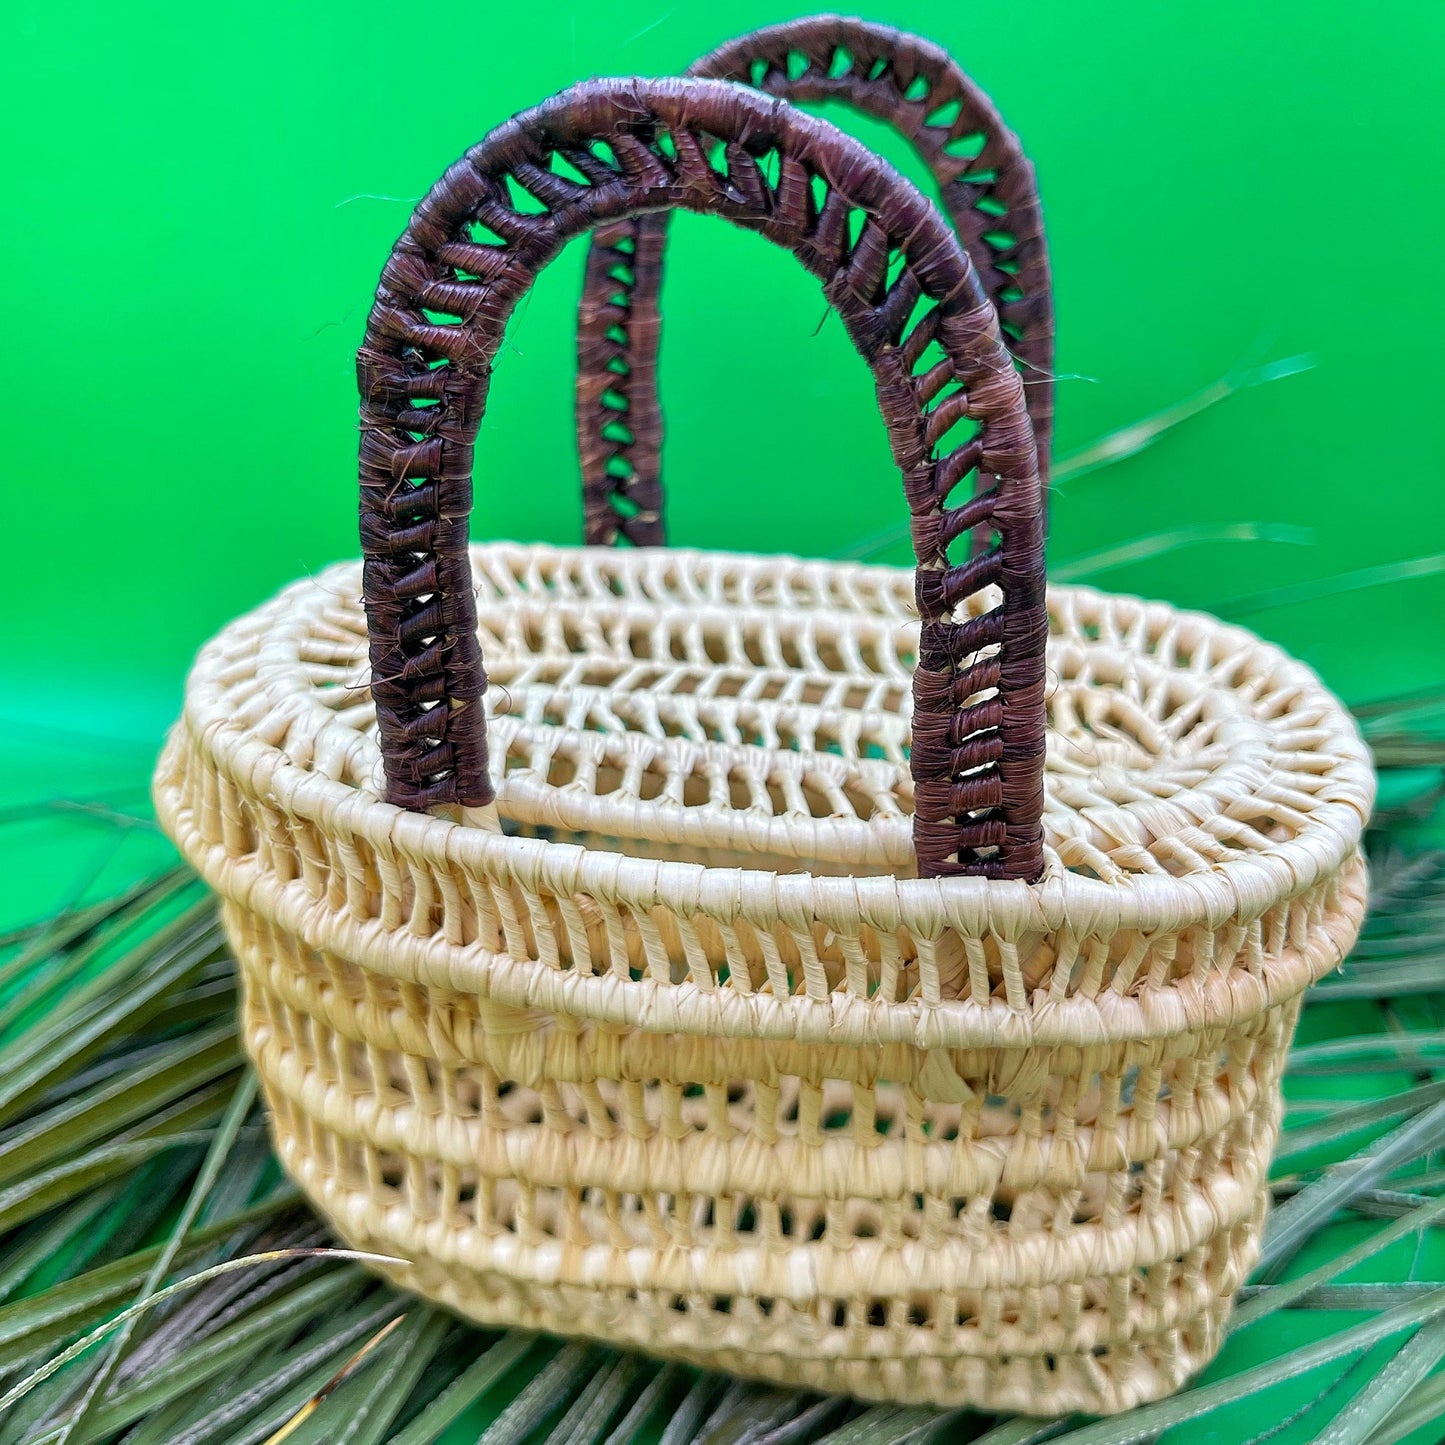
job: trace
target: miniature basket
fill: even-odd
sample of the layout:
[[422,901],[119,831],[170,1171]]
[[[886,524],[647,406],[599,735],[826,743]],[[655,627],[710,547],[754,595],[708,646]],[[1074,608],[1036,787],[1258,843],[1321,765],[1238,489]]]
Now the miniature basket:
[[[517,118],[465,155],[422,202],[386,267],[361,353],[363,563],[332,567],[229,626],[201,652],[155,782],[164,825],[219,895],[244,979],[244,1025],[285,1167],[348,1242],[399,1259],[395,1281],[479,1321],[589,1336],[751,1376],[865,1397],[1028,1412],[1117,1411],[1173,1390],[1217,1351],[1232,1297],[1256,1258],[1280,1113],[1280,1073],[1306,986],[1340,963],[1358,931],[1367,883],[1358,844],[1374,784],[1352,721],[1309,670],[1237,627],[1128,598],[1043,585],[1041,498],[1032,427],[994,303],[944,218],[896,173],[834,128],[729,79],[590,81]],[[569,238],[604,227],[589,275],[580,386],[590,536],[660,532],[653,360],[661,211],[713,211],[785,245],[817,276],[871,370],[911,514],[917,571],[686,551],[467,544],[472,448],[506,318]],[[972,165],[1006,186],[1020,265],[993,241],[989,277],[1022,364],[1048,364],[1048,297],[1031,180],[1011,136],[941,51],[858,22],[814,21],[738,42],[732,72],[784,94],[839,93],[919,134],[954,100],[943,136],[985,133],[976,162],[925,136],[941,171]]]

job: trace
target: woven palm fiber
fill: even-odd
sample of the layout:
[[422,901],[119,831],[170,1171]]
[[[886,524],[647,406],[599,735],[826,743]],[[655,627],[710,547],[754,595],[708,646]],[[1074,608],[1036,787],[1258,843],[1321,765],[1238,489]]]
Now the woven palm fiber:
[[[512,121],[466,155],[422,203],[386,268],[361,354],[363,562],[321,572],[228,627],[200,654],[155,780],[162,822],[218,893],[244,978],[244,1027],[284,1165],[346,1240],[395,1259],[394,1280],[478,1320],[596,1337],[717,1368],[862,1397],[1028,1411],[1119,1410],[1174,1389],[1215,1353],[1233,1294],[1256,1258],[1280,1109],[1279,1077],[1305,987],[1343,959],[1365,907],[1360,835],[1374,792],[1367,754],[1348,716],[1308,669],[1238,628],[1155,604],[1063,587],[1043,596],[1039,486],[1021,384],[958,237],[914,189],[828,125],[726,81],[592,81]],[[506,316],[569,237],[627,215],[681,206],[721,214],[786,244],[818,275],[873,372],[915,525],[915,571],[653,549],[467,545],[471,449]],[[962,471],[927,406],[948,383],[949,411],[976,423]],[[961,565],[946,550],[981,525],[989,545]],[[950,512],[949,494],[973,471],[973,496]]]

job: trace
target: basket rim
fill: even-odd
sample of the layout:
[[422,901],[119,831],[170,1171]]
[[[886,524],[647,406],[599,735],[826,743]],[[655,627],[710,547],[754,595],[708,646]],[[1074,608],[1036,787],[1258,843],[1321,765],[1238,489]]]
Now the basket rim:
[[[1052,850],[1043,881],[819,875],[636,857],[568,843],[496,834],[430,815],[410,813],[298,764],[217,708],[199,713],[188,683],[186,708],[171,735],[154,789],[161,820],[213,886],[241,907],[265,906],[277,920],[323,942],[315,927],[324,911],[301,883],[277,892],[256,863],[227,857],[201,837],[177,790],[175,775],[186,747],[199,750],[205,768],[226,773],[245,791],[295,819],[432,867],[518,882],[550,892],[594,894],[643,910],[659,907],[718,918],[851,929],[909,927],[920,939],[955,933],[1016,940],[1026,935],[1172,931],[1256,920],[1268,909],[1339,877],[1345,915],[1357,925],[1364,898],[1358,847],[1366,816],[1351,802],[1322,803],[1299,838],[1187,875],[1135,874],[1110,883],[1068,871]],[[956,1047],[993,1043],[1083,1042],[1104,1026],[1108,1036],[1155,1037],[1201,1023],[1200,1011],[1223,1020],[1254,1011],[1269,995],[1289,996],[1341,962],[1343,935],[1277,969],[1263,982],[1244,969],[1230,969],[1225,990],[1164,988],[1173,1004],[1112,994],[1103,1004],[1074,994],[1023,1011],[1000,1000],[996,1010],[961,999],[913,999],[885,1004],[836,992],[825,999],[694,989],[713,1003],[676,1013],[678,986],[645,979],[628,981],[623,998],[609,996],[621,980],[560,973],[541,961],[509,961],[473,947],[428,948],[426,939],[350,920],[330,919],[320,930],[371,967],[489,994],[500,1002],[624,1019],[652,1029],[734,1032],[745,1009],[751,1035],[921,1042],[926,1034]],[[1368,753],[1344,707],[1331,697],[1348,768],[1364,801],[1374,794]],[[779,565],[780,558],[706,552],[719,566]],[[1242,629],[1193,613],[1209,627],[1239,633],[1314,677],[1308,668]],[[842,570],[888,584],[900,569],[843,563]],[[1087,588],[1060,587],[1054,592],[1167,609]],[[293,587],[334,585],[345,562]],[[549,546],[547,553],[586,552]],[[1191,1022],[1182,1016],[1187,991]]]
[[[1076,584],[1050,584],[1049,600],[1075,598],[1169,614],[1246,644],[1299,671],[1335,715],[1337,742],[1363,806],[1347,801],[1321,802],[1297,837],[1274,842],[1269,851],[1233,857],[1205,871],[1182,874],[1134,873],[1119,881],[1104,881],[1071,871],[1047,843],[1045,873],[1038,882],[974,877],[919,878],[880,873],[851,877],[642,858],[569,843],[498,835],[433,815],[414,813],[292,763],[281,750],[259,741],[225,712],[193,718],[194,684],[218,644],[247,620],[308,589],[335,592],[338,577],[360,570],[360,561],[350,558],[291,583],[259,607],[232,620],[203,647],[188,677],[179,729],[194,723],[216,761],[259,769],[283,808],[314,824],[334,817],[372,846],[386,848],[403,839],[428,859],[480,870],[510,859],[532,871],[576,853],[583,861],[578,887],[626,888],[629,903],[655,872],[657,891],[677,898],[706,890],[720,901],[729,892],[750,892],[744,882],[705,885],[704,878],[771,879],[783,917],[810,911],[826,924],[833,912],[824,895],[855,891],[865,913],[924,919],[965,919],[1007,934],[998,921],[1016,916],[1013,937],[1034,930],[1066,902],[1071,922],[1102,930],[1177,928],[1197,920],[1216,927],[1227,918],[1250,921],[1281,900],[1296,896],[1339,870],[1359,846],[1377,785],[1368,749],[1349,714],[1309,666],[1245,628],[1200,611]],[[830,573],[890,583],[912,575],[907,568],[756,553],[674,548],[616,550],[499,541],[474,544],[470,550],[565,558],[574,555],[622,569],[639,554],[664,558],[685,575],[691,560],[745,570],[782,565],[799,573]]]
[[[458,945],[328,909],[298,879],[287,882],[225,857],[221,849],[187,848],[182,849],[217,891],[235,907],[258,913],[312,947],[347,959],[369,972],[405,983],[479,997],[494,1008],[575,1018],[656,1033],[861,1048],[901,1045],[930,1049],[1031,1049],[1145,1042],[1240,1026],[1294,997],[1342,963],[1363,919],[1367,889],[1363,856],[1348,859],[1341,875],[1338,904],[1304,950],[1294,947],[1267,961],[1262,975],[1241,967],[1212,972],[1202,984],[1189,979],[1132,994],[1104,988],[1095,996],[1071,993],[1057,999],[1030,997],[1022,1008],[999,996],[982,1005],[968,997],[916,996],[900,1001],[858,996],[834,989],[821,997],[795,993],[783,996],[643,977],[625,980],[489,951],[483,944]],[[174,832],[179,821],[162,796],[157,800]],[[217,863],[210,869],[202,855],[208,851]]]

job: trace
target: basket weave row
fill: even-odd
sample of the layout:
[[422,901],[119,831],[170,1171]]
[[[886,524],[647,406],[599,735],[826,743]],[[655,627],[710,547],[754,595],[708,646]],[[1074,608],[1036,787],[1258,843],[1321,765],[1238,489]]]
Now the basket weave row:
[[[1308,669],[1238,627],[1077,587],[1042,590],[1042,502],[1033,437],[1051,413],[1046,391],[1029,407],[1019,371],[1052,354],[1041,233],[1027,228],[1033,181],[997,117],[940,51],[880,28],[829,18],[746,38],[701,67],[807,97],[838,87],[913,133],[975,125],[1001,158],[992,184],[1021,205],[1025,266],[990,270],[987,293],[968,254],[996,244],[948,225],[914,189],[841,133],[727,79],[591,82],[508,124],[460,161],[421,205],[387,266],[361,354],[364,559],[310,577],[228,627],[200,653],[155,782],[163,824],[218,893],[244,981],[244,1025],[285,1167],[348,1242],[397,1259],[394,1279],[477,1320],[595,1337],[742,1374],[869,1398],[1039,1412],[1120,1410],[1174,1389],[1217,1351],[1232,1297],[1257,1258],[1285,1057],[1305,989],[1349,950],[1366,902],[1360,835],[1374,795],[1368,756],[1349,716]],[[659,215],[678,207],[717,212],[788,246],[821,280],[873,373],[913,521],[916,571],[660,549],[467,544],[472,448],[505,318],[568,237],[601,227],[583,311],[579,403],[589,535],[596,541],[660,539],[655,380]],[[599,365],[628,384],[607,400],[612,456],[591,445]],[[608,254],[646,259],[602,306],[593,285]],[[1039,290],[1004,296],[997,279],[1027,273]],[[950,452],[940,440],[960,420],[974,433]]]

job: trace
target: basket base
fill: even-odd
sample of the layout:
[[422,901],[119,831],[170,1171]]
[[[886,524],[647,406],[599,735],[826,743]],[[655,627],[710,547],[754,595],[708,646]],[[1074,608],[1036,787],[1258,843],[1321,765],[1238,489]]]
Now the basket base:
[[[617,1142],[612,1189],[545,1184],[586,1122],[569,1118],[555,1087],[502,1086],[522,1128],[488,1132],[448,1067],[414,1054],[377,1099],[374,1067],[383,1057],[333,1016],[334,1048],[296,1046],[311,1030],[297,1010],[302,959],[324,969],[333,1000],[377,989],[352,968],[228,904],[225,918],[242,966],[245,1038],[261,1079],[279,1157],[287,1171],[348,1246],[409,1262],[381,1272],[397,1284],[480,1324],[581,1337],[781,1385],[895,1403],[1044,1415],[1116,1413],[1170,1394],[1211,1361],[1221,1344],[1233,1296],[1255,1264],[1268,1201],[1267,1168],[1279,1125],[1278,1066],[1299,1014],[1299,997],[1269,1011],[1257,1024],[1268,1040],[1257,1091],[1240,1088],[1219,1134],[1191,1153],[1216,1151],[1233,1139],[1228,1188],[1181,1179],[1159,1163],[1105,1171],[1095,1182],[1115,1199],[1114,1225],[1091,1236],[1088,1223],[1052,1234],[1031,1217],[1040,1195],[998,1187],[977,1221],[968,1201],[910,1199],[830,1204],[809,1223],[807,1184],[770,1200],[711,1185],[684,1164],[686,1183],[630,1193],[629,1167],[668,1168],[660,1138]],[[512,1179],[496,1161],[476,1168],[497,1149],[510,1150],[547,1114],[534,1147],[560,1150],[550,1166],[541,1152],[517,1158]],[[942,1283],[969,1228],[980,1229],[973,1284]],[[877,1170],[907,1166],[908,1144],[883,1140],[873,1154]],[[1086,1187],[1054,1191],[1080,1221],[1098,1209]],[[1006,1245],[1008,1198],[1024,1226],[1019,1245]],[[583,1030],[581,1021],[558,1018],[530,1037]],[[370,1072],[372,1087],[335,1072],[332,1060]],[[929,1218],[954,1237],[926,1245]],[[1138,1193],[1133,1215],[1116,1209],[1135,1188]],[[492,1065],[459,1066],[491,1076]]]
[[[754,1115],[748,1140],[706,1139],[702,1126],[723,1086],[687,1086],[686,1137],[669,1139],[649,1120],[660,1085],[616,1085],[641,1091],[632,1121],[652,1130],[644,1139],[606,1127],[612,1093],[535,1076],[527,1052],[560,1049],[584,1077],[616,1046],[612,1031],[576,1018],[489,1006],[487,1025],[466,1036],[479,1055],[446,1063],[471,1000],[393,985],[229,903],[225,922],[242,967],[245,1039],[260,1076],[281,1163],[347,1245],[408,1263],[381,1271],[395,1283],[482,1325],[581,1337],[785,1386],[903,1404],[1040,1415],[1117,1413],[1172,1393],[1209,1363],[1221,1345],[1233,1297],[1256,1263],[1268,1198],[1267,1171],[1280,1123],[1279,1072],[1300,1011],[1300,995],[1266,1010],[1228,1040],[1215,1030],[1188,1044],[1180,1079],[1190,1076],[1193,1055],[1218,1060],[1225,1080],[1192,1145],[1146,1162],[1085,1166],[1072,1180],[1000,1175],[983,1194],[962,1183],[927,1184],[926,1147],[886,1130],[864,1155],[853,1144],[831,1159],[860,1182],[790,1175],[785,1140],[764,1144]],[[1002,1146],[1011,1113],[1002,1100],[986,1102],[966,1150],[949,1143],[951,1105],[925,1104],[924,1136],[940,1156],[986,1171],[1019,1145]],[[879,1111],[893,1071],[876,1050],[847,1055],[870,1078]],[[767,1084],[726,1086],[735,1130]],[[776,1181],[770,1194],[744,1181],[760,1168]],[[839,1069],[837,1051],[821,1048],[815,1067]],[[805,1084],[825,1113],[835,1091]],[[1179,1044],[1141,1043],[1140,1059]]]
[[[786,1319],[761,1316],[754,1301],[740,1301],[740,1314],[713,1297],[686,1298],[650,1289],[546,1284],[429,1257],[404,1266],[379,1269],[393,1284],[484,1327],[522,1329],[598,1342],[729,1374],[798,1389],[850,1396],[864,1401],[1049,1417],[1073,1413],[1113,1415],[1172,1394],[1210,1363],[1222,1345],[1234,1293],[1256,1262],[1268,1196],[1261,1195],[1251,1219],[1230,1229],[1229,1251],[1234,1261],[1225,1296],[1203,1290],[1192,1314],[1161,1329],[1081,1351],[1018,1355],[926,1353],[913,1347],[919,1331],[906,1328],[885,1331],[862,1322],[852,1349],[816,1317],[793,1308]],[[385,1255],[406,1247],[386,1230],[365,1227],[365,1198],[345,1193],[309,1154],[282,1136],[276,1141],[286,1168],[347,1246]],[[775,1335],[785,1346],[749,1345]]]

